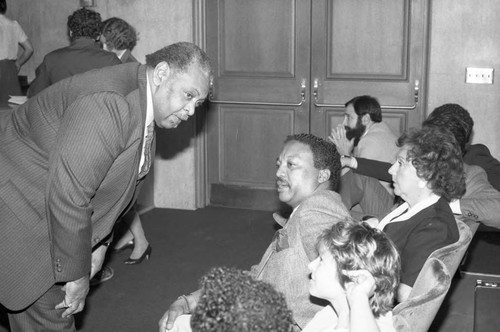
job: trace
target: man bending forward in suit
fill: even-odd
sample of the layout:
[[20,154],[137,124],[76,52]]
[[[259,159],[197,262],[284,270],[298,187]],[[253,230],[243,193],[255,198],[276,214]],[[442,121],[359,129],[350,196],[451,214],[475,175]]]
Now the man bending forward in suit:
[[192,43],[177,43],[164,48],[146,57],[146,65],[135,63],[119,65],[72,76],[49,87],[15,110],[0,114],[0,296],[0,303],[10,310],[9,320],[12,331],[75,331],[73,315],[83,310],[89,287],[89,280],[101,267],[114,223],[133,200],[137,185],[142,181],[151,163],[149,137],[155,137],[148,127],[174,128],[194,114],[195,108],[203,102],[207,95],[211,72],[209,60],[205,53]]

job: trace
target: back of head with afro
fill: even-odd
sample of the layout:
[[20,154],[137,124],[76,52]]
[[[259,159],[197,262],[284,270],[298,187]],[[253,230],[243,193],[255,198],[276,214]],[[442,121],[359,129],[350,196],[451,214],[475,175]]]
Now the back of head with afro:
[[291,332],[293,328],[292,313],[288,308],[283,295],[275,290],[270,284],[255,279],[247,272],[232,268],[219,267],[213,269],[201,279],[201,284],[203,291],[203,295],[198,303],[191,319],[191,327],[194,332],[232,332],[236,331],[243,332]]

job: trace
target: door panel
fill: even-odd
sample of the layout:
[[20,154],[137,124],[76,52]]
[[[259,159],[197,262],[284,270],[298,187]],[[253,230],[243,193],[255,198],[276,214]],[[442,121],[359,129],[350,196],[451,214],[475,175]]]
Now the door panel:
[[[384,77],[389,78],[404,78],[406,71],[405,61],[407,52],[407,18],[404,1],[384,0],[375,1],[357,0],[327,1],[327,39],[329,51],[327,61],[327,78],[331,79],[338,78],[350,78],[367,79]],[[369,38],[361,37],[365,35],[369,31]]]
[[422,84],[415,86],[416,81],[425,82],[425,65],[427,14],[427,0],[212,0],[206,0],[207,51],[216,69],[210,97],[211,101],[207,118],[207,147],[208,173],[207,180],[212,204],[270,210],[276,208],[275,177],[275,161],[287,135],[297,133],[312,133],[325,139],[332,128],[343,121],[344,103],[355,96],[367,94],[377,97],[383,106],[384,120],[397,134],[421,123],[423,109],[417,99],[422,100]]
[[[386,0],[374,2],[362,0],[325,0],[312,2],[313,17],[318,18],[312,21],[312,50],[311,72],[313,83],[311,94],[316,95],[315,108],[311,113],[311,132],[325,138],[333,127],[342,122],[343,105],[353,97],[367,94],[376,97],[383,107],[383,119],[388,122],[398,135],[412,126],[418,127],[422,121],[420,104],[416,104],[416,93],[420,94],[420,83],[423,78],[420,69],[423,68],[425,40],[421,38],[426,18],[423,14],[424,0]],[[324,118],[337,119],[327,122]]]
[[[208,180],[211,187],[211,200],[213,204],[228,205],[237,204],[241,207],[257,207],[267,209],[274,209],[276,159],[286,136],[296,132],[307,132],[309,128],[309,103],[305,102],[306,78],[309,74],[310,50],[299,45],[309,44],[310,28],[310,0],[219,0],[206,2],[207,18],[207,50],[217,69],[211,91],[207,133],[208,147]],[[247,191],[259,191],[258,195],[249,194],[263,202],[253,204]],[[244,206],[246,200],[250,205]]]
[[301,0],[294,1],[288,0],[220,0],[216,1],[207,1],[207,28],[209,32],[207,51],[216,62],[217,71],[213,87],[213,99],[225,101],[276,102],[299,103],[302,81],[309,73],[309,49],[301,49],[297,46],[309,42],[310,29],[307,18],[307,11],[310,11],[307,1]]
[[[284,136],[293,133],[294,121],[294,110],[247,107],[235,106],[231,107],[221,106],[219,110],[221,117],[220,122],[223,126],[220,133],[221,151],[219,163],[221,167],[220,172],[220,181],[226,184],[250,186],[254,188],[273,189],[276,170],[274,166],[277,157],[280,151]],[[265,132],[267,135],[255,135],[260,132]],[[271,161],[263,164],[262,160]],[[278,144],[268,144],[274,141]]]
[[[222,1],[219,9],[220,37],[220,72],[221,76],[250,77],[292,78],[294,74],[294,40],[293,36],[294,26],[294,8],[288,0],[281,0],[277,1]],[[280,24],[274,24],[270,19]]]

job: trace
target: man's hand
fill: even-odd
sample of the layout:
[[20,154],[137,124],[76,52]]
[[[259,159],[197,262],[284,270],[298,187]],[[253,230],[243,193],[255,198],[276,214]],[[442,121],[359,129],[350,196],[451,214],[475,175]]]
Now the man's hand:
[[159,322],[159,331],[164,332],[173,328],[175,320],[181,315],[191,313],[187,302],[184,298],[180,297],[171,304],[169,308],[162,317]]
[[343,125],[339,124],[337,128],[333,128],[330,135],[328,136],[328,140],[335,144],[338,151],[340,155],[351,155],[354,145],[354,139],[348,140],[346,136],[346,131]]
[[89,276],[85,276],[75,281],[67,282],[61,289],[66,293],[63,301],[57,305],[56,305],[55,309],[66,309],[62,314],[62,319],[82,311],[85,305],[85,300],[87,295],[89,291]]
[[92,279],[96,273],[100,271],[102,267],[105,257],[106,252],[108,247],[105,245],[101,245],[96,249],[92,252],[91,261],[91,268],[90,279]]

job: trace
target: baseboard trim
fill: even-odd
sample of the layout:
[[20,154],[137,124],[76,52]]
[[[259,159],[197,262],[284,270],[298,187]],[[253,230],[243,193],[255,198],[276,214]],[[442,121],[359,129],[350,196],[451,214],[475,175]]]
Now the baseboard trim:
[[239,208],[255,210],[270,211],[276,211],[282,208],[282,205],[275,190],[267,189],[255,189],[247,187],[233,185],[215,184],[211,185],[210,205],[217,206]]
[[137,212],[140,215],[145,213],[149,211],[154,209],[155,207],[151,205],[149,206],[142,206],[138,207]]
[[472,276],[482,277],[491,278],[500,278],[500,275],[496,274],[481,273],[475,272],[461,271],[461,274]]

